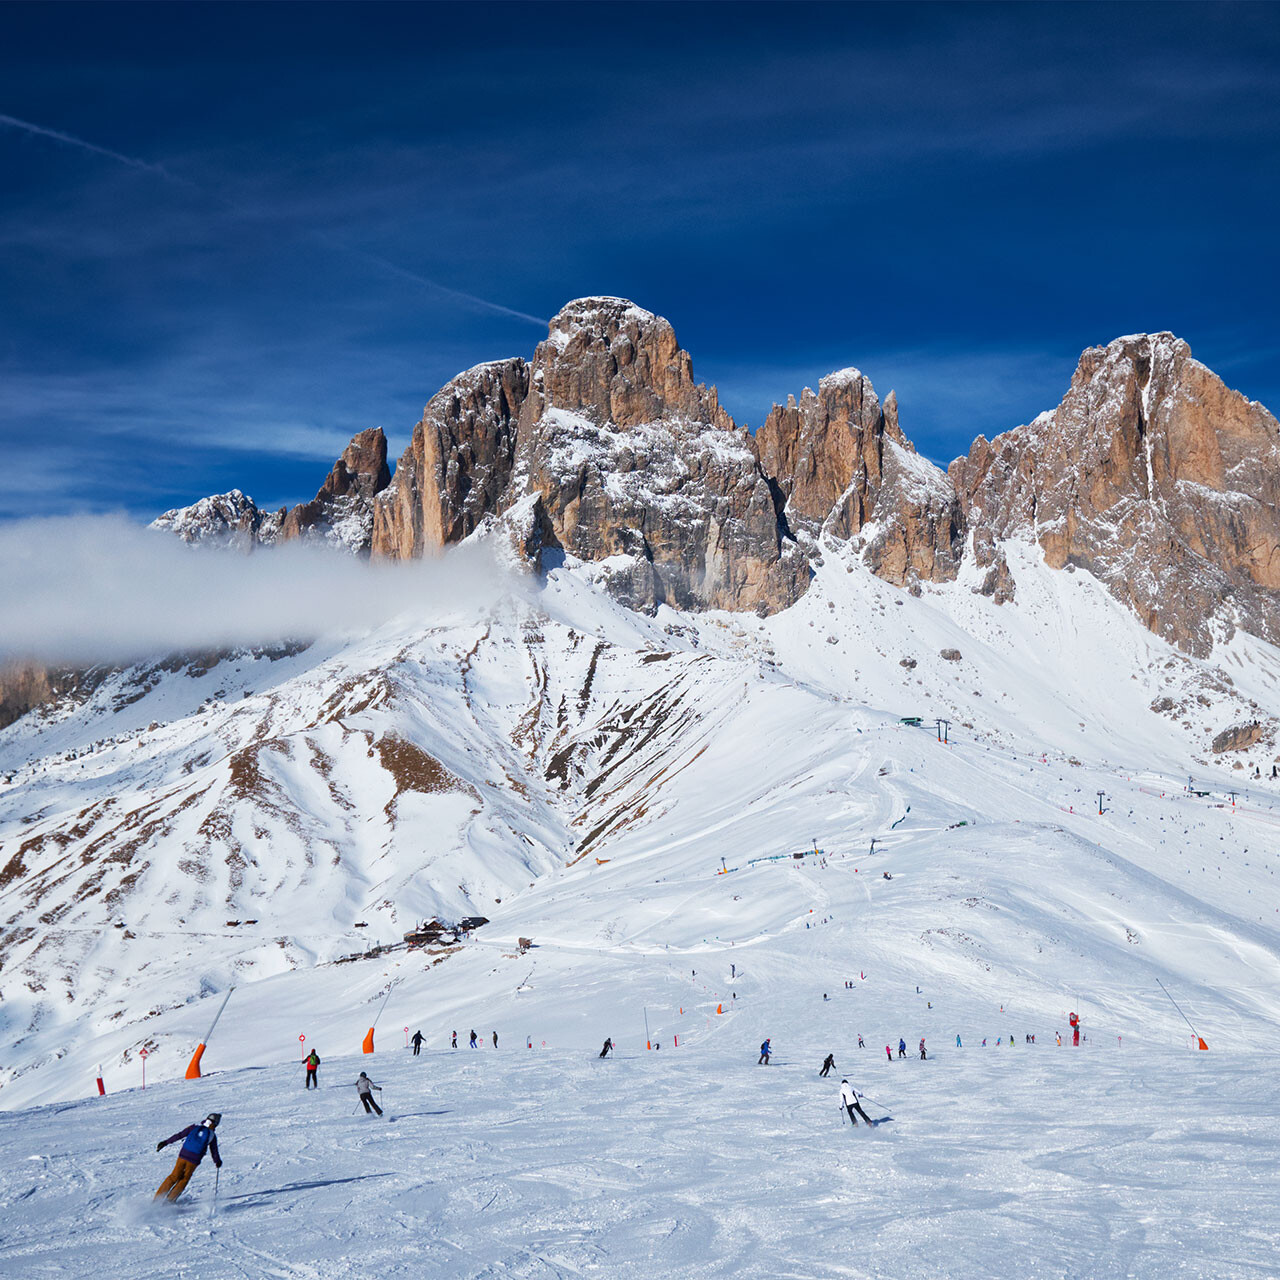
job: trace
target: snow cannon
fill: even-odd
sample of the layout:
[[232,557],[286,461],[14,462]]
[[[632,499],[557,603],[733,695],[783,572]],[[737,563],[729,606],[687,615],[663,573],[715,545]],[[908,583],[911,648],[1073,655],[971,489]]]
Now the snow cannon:
[[188,1065],[185,1076],[188,1080],[201,1078],[201,1060],[218,1022],[235,988],[230,987],[205,1037],[198,1045]]

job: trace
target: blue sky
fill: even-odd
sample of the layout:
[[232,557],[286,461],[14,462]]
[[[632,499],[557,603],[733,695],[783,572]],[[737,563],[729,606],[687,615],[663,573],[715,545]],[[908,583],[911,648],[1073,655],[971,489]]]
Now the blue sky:
[[1138,330],[1173,329],[1233,386],[1279,409],[1280,7],[1272,5],[965,5],[193,6],[6,6],[0,10],[0,115],[101,150],[0,121],[0,418],[9,482],[0,489],[0,517],[121,509],[139,518],[236,484],[267,506],[308,498],[353,432],[381,424],[398,456],[426,399],[456,372],[484,359],[532,352],[546,318],[575,295],[619,293],[665,315],[737,419],[758,426],[771,403],[850,363],[899,396],[902,424],[921,450],[940,462],[1058,402],[1082,347]]

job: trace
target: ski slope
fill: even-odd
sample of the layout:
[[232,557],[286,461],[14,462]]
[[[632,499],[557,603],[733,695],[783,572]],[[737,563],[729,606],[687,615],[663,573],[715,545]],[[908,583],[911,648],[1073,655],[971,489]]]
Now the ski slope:
[[[936,1060],[887,1062],[879,1049],[853,1050],[832,1030],[831,1049],[885,1123],[851,1132],[837,1106],[838,1077],[818,1079],[817,1060],[780,1041],[776,1065],[758,1068],[751,1053],[716,1049],[646,1053],[635,1035],[623,1038],[616,1061],[559,1049],[380,1051],[371,1064],[387,1113],[381,1118],[352,1113],[360,1058],[325,1059],[319,1091],[303,1093],[298,1066],[280,1065],[0,1117],[1,1273],[18,1276],[176,1277],[209,1280],[246,1276],[322,1280],[403,1276],[970,1277],[1008,1270],[1032,1277],[1259,1277],[1275,1274],[1280,1217],[1273,1053],[1199,1054],[1166,1049],[940,1048]],[[224,1166],[214,1204],[214,1168],[207,1158],[177,1206],[151,1204],[150,1194],[172,1165],[174,1147],[156,1155],[154,1143],[210,1109],[224,1112],[219,1134]]]

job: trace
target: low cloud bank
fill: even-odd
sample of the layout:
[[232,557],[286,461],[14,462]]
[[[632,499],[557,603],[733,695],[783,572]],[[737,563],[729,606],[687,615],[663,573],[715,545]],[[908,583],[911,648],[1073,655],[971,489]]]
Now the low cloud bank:
[[245,554],[228,550],[190,547],[171,536],[113,517],[72,517],[22,521],[0,526],[0,660],[33,660],[55,666],[125,661],[170,652],[259,644],[369,630],[400,616],[430,621],[460,610],[481,609],[530,590],[529,581],[500,566],[485,546],[456,548],[440,559],[400,564],[369,564],[335,551],[290,544]]

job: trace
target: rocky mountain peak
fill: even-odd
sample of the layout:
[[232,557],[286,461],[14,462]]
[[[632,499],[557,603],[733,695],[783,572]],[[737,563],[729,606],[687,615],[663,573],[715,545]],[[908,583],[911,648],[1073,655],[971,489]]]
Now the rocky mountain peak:
[[332,546],[362,555],[369,553],[372,541],[374,498],[390,481],[386,438],[381,428],[372,428],[358,433],[337,460],[315,498],[288,510],[279,533],[280,540],[296,539]]
[[571,302],[550,323],[548,338],[538,346],[518,427],[512,498],[536,492],[549,538],[582,560],[610,560],[605,576],[611,591],[636,608],[651,609],[661,602],[684,607],[753,608],[769,612],[793,602],[808,584],[808,564],[782,528],[774,495],[749,433],[735,426],[714,391],[694,382],[692,363],[669,322],[623,299],[591,298]]
[[1280,426],[1266,409],[1229,389],[1172,333],[1128,335],[1083,353],[1066,395],[1056,409],[990,442],[981,438],[949,469],[967,519],[988,543],[1019,536],[1039,543],[1050,566],[1078,565],[1093,572],[1155,632],[1195,654],[1211,650],[1214,628],[1240,626],[1271,640],[1280,636],[1280,467]]
[[670,322],[622,298],[583,298],[570,303],[550,321],[548,337],[535,350],[530,401],[524,418],[532,422],[549,406],[584,414],[594,421],[628,427],[679,416],[729,429],[734,423],[720,405],[715,391],[694,383],[690,355],[680,347]]
[[958,570],[961,548],[961,524],[954,494],[945,474],[917,454],[899,427],[896,396],[891,392],[882,405],[869,378],[854,367],[822,377],[817,393],[805,387],[798,403],[790,396],[787,406],[775,406],[756,438],[763,466],[785,499],[785,516],[790,526],[814,538],[820,533],[841,539],[862,538],[864,557],[874,572],[897,584],[953,578]]
[[284,512],[268,513],[261,510],[251,498],[237,488],[225,493],[207,496],[188,506],[168,510],[151,522],[151,528],[174,535],[190,545],[223,545],[246,551],[259,544],[273,541],[278,534]]

